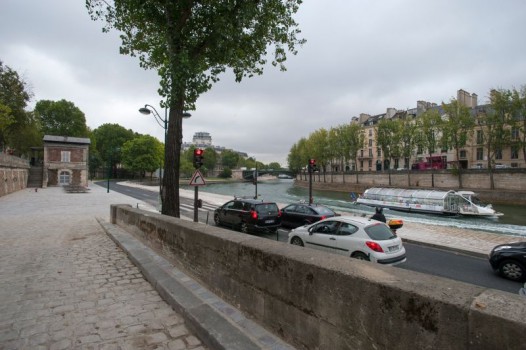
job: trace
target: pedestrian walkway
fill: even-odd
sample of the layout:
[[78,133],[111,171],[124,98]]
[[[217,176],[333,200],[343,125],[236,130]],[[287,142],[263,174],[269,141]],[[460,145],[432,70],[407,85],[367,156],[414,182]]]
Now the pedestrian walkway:
[[201,349],[205,349],[201,342],[186,326],[183,317],[169,306],[143,277],[140,271],[103,231],[96,217],[109,220],[110,204],[123,203],[144,209],[154,210],[145,203],[98,186],[92,186],[89,193],[66,193],[62,188],[26,189],[0,198],[0,313],[0,349]]

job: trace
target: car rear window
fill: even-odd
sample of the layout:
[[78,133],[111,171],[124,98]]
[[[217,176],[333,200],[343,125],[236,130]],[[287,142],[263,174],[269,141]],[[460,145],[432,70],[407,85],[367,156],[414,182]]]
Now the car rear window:
[[387,240],[391,239],[395,237],[393,233],[389,228],[389,227],[383,224],[379,223],[375,224],[365,227],[365,231],[370,238],[374,240]]
[[279,209],[276,203],[264,203],[264,204],[260,204],[256,205],[256,210],[258,213],[259,214],[278,214]]
[[333,215],[334,213],[331,209],[324,207],[316,207],[317,212],[321,215]]

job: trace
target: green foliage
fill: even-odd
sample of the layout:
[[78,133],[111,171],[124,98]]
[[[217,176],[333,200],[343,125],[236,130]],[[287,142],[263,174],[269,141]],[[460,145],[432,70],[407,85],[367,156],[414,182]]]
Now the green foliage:
[[16,154],[20,155],[28,152],[28,147],[23,147],[27,149],[19,149],[25,137],[30,134],[34,134],[34,131],[28,129],[39,127],[32,121],[32,115],[27,113],[25,109],[32,96],[28,89],[27,83],[19,76],[17,72],[5,65],[0,60],[0,151],[7,147],[16,148]]
[[231,178],[232,176],[232,170],[229,168],[224,168],[220,174],[219,173],[218,177],[223,178]]
[[216,167],[218,156],[217,152],[213,149],[213,148],[209,147],[204,150],[204,155],[203,164],[204,168],[209,169],[213,169]]
[[52,135],[74,137],[88,137],[88,130],[84,113],[71,102],[70,102],[63,99],[59,101],[41,100],[37,102],[34,110],[35,114],[39,121],[44,135]]
[[266,168],[268,169],[279,170],[281,169],[281,165],[279,163],[275,162],[271,162]]
[[153,172],[157,169],[162,168],[163,164],[163,151],[164,151],[162,143],[155,138],[149,135],[143,135],[126,142],[122,145],[122,162],[125,167],[135,172],[139,172],[143,176],[145,172]]
[[237,168],[240,158],[239,154],[238,153],[233,151],[234,150],[225,150],[221,152],[221,163],[223,167],[233,169],[233,168]]
[[135,133],[130,129],[126,129],[118,124],[112,124],[106,123],[93,130],[92,136],[95,140],[96,149],[101,158],[104,163],[107,163],[111,153],[112,155],[112,160],[117,163],[121,162],[121,150],[124,144],[139,135]]

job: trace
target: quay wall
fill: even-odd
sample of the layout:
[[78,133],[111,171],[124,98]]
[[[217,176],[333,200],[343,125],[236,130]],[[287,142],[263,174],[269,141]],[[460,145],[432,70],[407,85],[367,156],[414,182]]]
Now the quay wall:
[[483,349],[519,349],[524,347],[523,336],[526,332],[526,304],[521,296],[393,267],[375,264],[290,245],[279,242],[133,208],[127,205],[111,205],[111,222],[125,230],[170,260],[178,267],[205,285],[213,292],[240,309],[255,321],[299,349]]
[[0,152],[0,197],[26,188],[28,180],[30,166],[28,161],[23,159],[6,154]]
[[[433,171],[413,171],[409,172],[399,171],[389,173],[385,172],[363,172],[348,174],[316,173],[312,175],[312,185],[313,189],[333,191],[363,193],[368,187],[397,187],[419,189],[458,190],[470,190],[476,193],[483,201],[494,204],[526,205],[526,169],[498,169],[493,174],[494,189],[491,189],[491,180],[487,170],[469,170],[462,174],[462,188],[460,188],[458,175],[449,170]],[[309,187],[309,174],[297,174],[294,184],[304,187]]]

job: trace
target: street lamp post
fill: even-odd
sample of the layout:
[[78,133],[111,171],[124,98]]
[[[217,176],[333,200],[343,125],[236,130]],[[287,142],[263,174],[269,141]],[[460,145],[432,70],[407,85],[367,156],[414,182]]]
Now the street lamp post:
[[[168,128],[168,107],[165,107],[165,115],[163,119],[155,108],[151,105],[145,103],[145,106],[139,109],[140,114],[148,115],[153,113],[153,115],[156,121],[164,130],[164,139],[165,151],[166,149]],[[161,213],[164,200],[163,192],[163,183],[162,178],[164,174],[164,170],[166,166],[166,150],[165,153],[165,162],[163,169],[159,168],[159,192],[161,207]],[[191,113],[183,112],[183,118],[187,118],[191,117]]]

